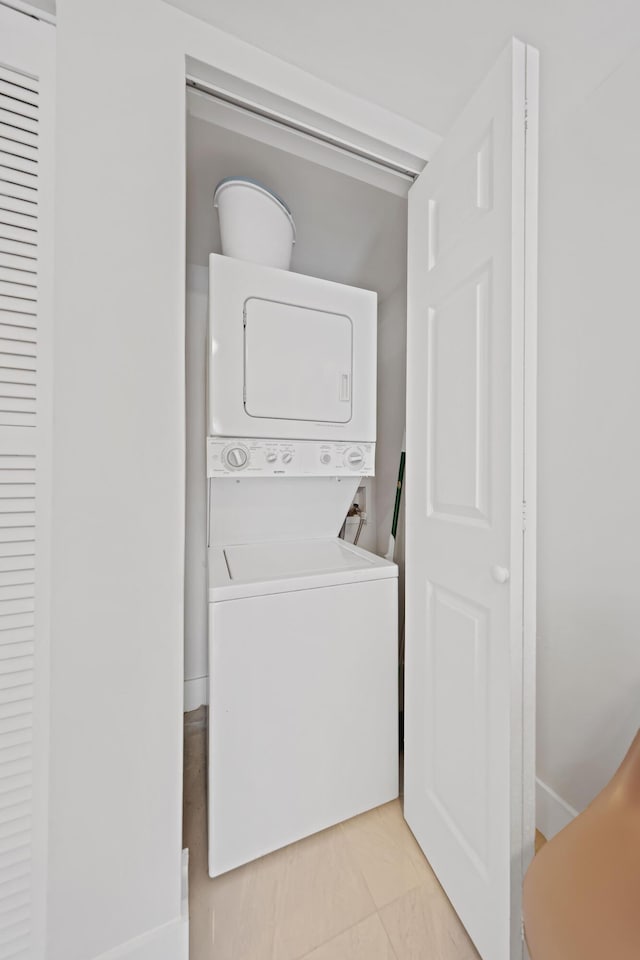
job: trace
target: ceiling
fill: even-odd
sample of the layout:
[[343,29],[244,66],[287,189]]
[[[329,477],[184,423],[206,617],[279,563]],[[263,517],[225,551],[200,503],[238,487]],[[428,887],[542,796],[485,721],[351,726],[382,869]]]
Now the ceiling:
[[425,0],[377,0],[325,0],[314,3],[303,0],[172,0],[168,2],[337,86],[405,116],[440,134],[444,133],[510,36],[516,35],[541,49],[542,95],[551,94],[543,109],[556,115],[576,103],[621,62],[640,37],[640,4],[635,0]]
[[190,115],[187,130],[187,260],[189,264],[206,265],[210,251],[220,252],[218,218],[213,206],[213,193],[218,182],[226,176],[246,176],[259,180],[282,197],[291,209],[296,225],[297,237],[291,269],[301,273],[376,290],[382,300],[404,281],[406,273],[406,200],[362,181]]

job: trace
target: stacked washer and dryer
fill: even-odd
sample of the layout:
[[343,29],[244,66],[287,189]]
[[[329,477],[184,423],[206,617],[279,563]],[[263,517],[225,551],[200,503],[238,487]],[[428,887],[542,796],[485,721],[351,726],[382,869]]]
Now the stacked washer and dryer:
[[373,476],[375,459],[377,297],[372,292],[229,257],[210,256],[207,425],[209,616],[209,872],[213,877],[398,796],[397,667],[397,566],[341,539],[337,535],[363,477]]

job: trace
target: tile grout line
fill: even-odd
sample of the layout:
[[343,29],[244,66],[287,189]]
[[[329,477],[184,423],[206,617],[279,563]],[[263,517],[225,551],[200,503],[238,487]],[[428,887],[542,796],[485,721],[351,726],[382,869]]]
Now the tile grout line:
[[365,874],[353,855],[353,853],[350,842],[343,827],[344,821],[338,825],[345,845],[349,853],[349,857],[362,879],[366,889],[374,906],[374,912],[378,912],[379,909],[369,883]]
[[327,946],[337,939],[373,917],[377,916],[382,926],[387,941],[395,960],[400,960],[391,940],[388,931],[380,914],[380,909],[376,909],[359,920],[335,934],[305,953],[294,958],[291,960],[309,960],[315,951]]
[[[352,940],[351,933],[366,924],[370,925],[364,929],[373,935],[372,943],[382,950],[387,949],[389,960],[406,960],[406,945],[402,936],[394,943],[391,933],[393,914],[390,915],[390,928],[387,927],[384,917],[386,911],[391,910],[405,898],[414,895],[438,900],[440,895],[446,897],[439,884],[431,884],[431,875],[420,878],[422,872],[420,868],[412,886],[393,897],[387,902],[378,906],[378,900],[383,901],[386,895],[395,893],[394,884],[388,876],[384,875],[382,885],[378,888],[376,884],[377,870],[385,868],[386,858],[374,859],[374,868],[371,872],[368,867],[368,860],[365,858],[363,867],[359,856],[358,833],[352,834],[347,827],[347,821],[321,832],[328,834],[337,827],[332,843],[336,843],[336,849],[343,848],[339,858],[349,874],[353,873],[353,890],[359,890],[353,904],[349,900],[350,908],[346,908],[347,901],[340,900],[335,902],[339,906],[338,915],[342,914],[344,926],[323,938],[324,930],[320,924],[315,930],[323,939],[312,946],[306,946],[305,952],[293,954],[279,951],[274,941],[265,944],[263,939],[261,946],[268,948],[264,960],[293,960],[308,960],[320,951],[326,951],[332,956],[331,943],[335,945],[340,938],[346,938],[347,946]],[[394,850],[398,856],[398,860],[407,859],[407,867],[412,865],[417,869],[421,866],[413,855],[413,849],[406,848],[405,836],[396,830],[396,810],[389,822],[388,836],[385,828],[382,839],[383,847],[388,843],[388,855],[393,860]],[[283,898],[283,881],[287,886],[286,877],[292,868],[292,863],[288,859],[282,864],[285,868],[285,877],[281,876],[277,870],[274,876],[275,887],[271,915],[272,925],[274,929],[278,926],[276,916],[282,918],[284,907]],[[206,793],[206,773],[202,773],[206,765],[206,760],[204,765],[198,761],[198,783],[192,785],[191,793],[199,794],[203,785]],[[185,740],[191,740],[191,745],[200,740],[205,730],[205,724],[201,726],[193,725],[186,733]],[[363,936],[354,935],[353,947],[362,950]],[[359,900],[363,914],[358,917],[358,911],[351,909]],[[413,872],[413,867],[409,874],[405,869],[401,875],[406,881]],[[247,942],[242,950],[243,960],[250,960],[246,954]],[[465,952],[457,960],[471,960]],[[203,809],[198,811],[206,818],[206,801]],[[419,854],[430,868],[430,865],[421,850]],[[244,914],[251,909],[250,904],[243,907]],[[368,838],[375,848],[376,837]],[[377,890],[382,895],[375,898],[373,890]],[[264,926],[261,933],[258,929],[259,939],[264,936]],[[202,861],[202,866],[206,875],[205,857]],[[240,960],[240,956],[234,952],[235,960]],[[196,865],[193,860],[189,865],[195,869]],[[197,911],[197,905],[190,903],[190,913],[192,905]],[[192,842],[196,839],[195,833],[191,838]],[[372,919],[377,916],[377,925]],[[185,744],[185,755],[189,752]],[[192,890],[199,884],[193,883]],[[223,940],[219,945],[224,949]],[[334,920],[339,918],[334,912]],[[289,939],[290,946],[295,944]],[[199,829],[196,836],[200,837]],[[286,945],[285,939],[281,945]],[[263,953],[261,948],[260,953],[262,958]],[[363,938],[368,942],[368,937]]]
[[[358,873],[368,893],[374,908],[372,912],[367,914],[354,923],[337,932],[327,939],[318,944],[310,950],[292,959],[293,960],[305,960],[317,950],[329,944],[338,937],[342,936],[349,931],[374,915],[378,915],[383,927],[386,936],[394,956],[398,960],[397,955],[392,945],[386,928],[379,914],[381,908],[378,907],[369,883],[365,874],[353,856],[350,842],[344,830],[344,823],[349,821],[342,821],[334,826],[337,828],[343,843],[349,854],[349,858],[355,871]],[[273,960],[279,960],[275,956]],[[371,812],[366,810],[365,814]]]
[[[356,866],[359,872],[369,893],[378,913],[382,910],[401,899],[407,894],[429,884],[428,880],[424,880],[409,888],[383,905],[378,906],[366,876],[358,864]],[[422,850],[419,848],[421,856],[423,856],[430,870],[432,869]],[[401,849],[394,838],[392,842],[396,848]],[[346,845],[350,846],[348,838],[345,837]],[[342,828],[343,824],[341,822],[338,826]],[[296,960],[304,960],[304,958],[296,958]],[[444,893],[440,884],[439,889]],[[437,891],[434,891],[434,895],[437,895]],[[415,840],[412,833],[411,837]]]
[[[377,914],[379,910],[375,909],[372,912],[365,915],[358,920],[332,935],[327,939],[316,945],[310,950],[308,950],[304,953],[293,958],[290,960],[307,960],[317,950],[328,945],[334,940],[343,935]],[[274,960],[280,959],[274,956]],[[386,927],[385,932],[386,935]]]
[[[380,920],[396,960],[401,960],[396,950],[389,931],[380,910],[379,912]],[[395,903],[402,898],[399,896],[396,901],[391,901]]]
[[[395,960],[401,960],[396,951],[389,932],[382,916],[381,911],[401,899],[408,893],[427,885],[426,880],[421,883],[417,883],[416,885],[385,904],[381,907],[378,906],[375,899],[369,883],[364,872],[358,864],[354,864],[361,876],[372,900],[376,907],[375,912],[379,919],[392,954]],[[343,828],[343,822],[338,825],[345,843],[351,854],[351,847],[350,842]],[[314,951],[311,951],[296,960],[307,960]],[[320,946],[328,944],[335,938],[333,937]],[[348,928],[346,932],[358,924],[354,924]],[[395,840],[393,840],[394,846],[399,847]],[[360,922],[369,918],[365,917]],[[319,949],[317,947],[313,949]]]
[[[359,866],[353,862],[353,858],[349,856],[350,865],[360,877],[369,896],[373,910],[330,936],[303,953],[288,960],[304,960],[314,952],[350,930],[355,926],[374,915],[376,911],[376,904]],[[344,821],[327,828],[319,833],[326,833],[335,832],[340,839],[342,846],[349,850],[347,839],[342,828]],[[278,900],[282,889],[282,884],[278,884],[277,888],[275,908],[277,917]],[[272,955],[273,960],[281,960],[275,954],[275,949]],[[291,865],[288,861],[285,868],[287,873]],[[294,842],[291,847],[297,846]],[[302,838],[301,842],[308,838]]]
[[[376,909],[380,911],[385,909],[396,903],[408,894],[425,887],[430,886],[430,881],[426,880],[420,882],[409,888],[399,895]],[[437,898],[441,892],[446,897],[444,891],[440,886],[439,890],[434,890],[429,894],[433,898]]]
[[391,937],[382,917],[380,909],[378,911],[378,916],[386,937],[392,953],[394,958],[397,960],[401,960],[391,939]]

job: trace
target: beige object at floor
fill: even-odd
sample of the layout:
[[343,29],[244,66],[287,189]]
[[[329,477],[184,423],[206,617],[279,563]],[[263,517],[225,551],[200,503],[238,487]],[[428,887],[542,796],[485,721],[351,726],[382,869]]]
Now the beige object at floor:
[[212,880],[207,874],[206,737],[204,709],[187,715],[185,730],[185,776],[184,845],[189,847],[190,960],[478,960],[478,955],[402,817],[399,800],[317,834]]
[[527,940],[532,960],[638,960],[640,956],[640,731],[616,775],[585,811],[542,848],[534,860],[525,879],[523,907]]

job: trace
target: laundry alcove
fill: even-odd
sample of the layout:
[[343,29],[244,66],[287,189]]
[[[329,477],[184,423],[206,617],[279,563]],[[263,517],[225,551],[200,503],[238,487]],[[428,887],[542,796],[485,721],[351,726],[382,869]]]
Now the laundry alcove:
[[[195,710],[206,698],[207,657],[206,506],[205,459],[205,372],[209,253],[221,253],[218,218],[212,204],[215,187],[225,176],[242,175],[261,181],[283,197],[291,208],[297,224],[297,240],[293,250],[292,271],[378,292],[378,416],[376,476],[363,482],[366,520],[358,543],[366,549],[385,554],[391,528],[397,473],[405,423],[406,273],[407,192],[412,180],[356,160],[350,176],[342,171],[343,159],[329,144],[314,146],[313,159],[298,154],[310,152],[303,140],[297,154],[273,144],[283,138],[269,125],[257,118],[250,122],[251,136],[237,131],[237,113],[193,88],[187,90],[187,307],[186,316],[187,396],[187,467],[185,613],[185,706]],[[359,523],[347,523],[346,539],[353,540]],[[402,568],[402,536],[400,532],[396,560]]]
[[[368,521],[360,545],[383,555],[388,539],[406,414],[407,442],[407,633],[404,816],[482,955],[506,957],[522,950],[518,920],[522,874],[534,847],[533,664],[535,644],[535,528],[525,522],[535,518],[535,323],[537,171],[537,53],[515,40],[508,45],[424,171],[337,144],[331,137],[295,131],[259,110],[205,92],[192,80],[187,96],[187,485],[185,603],[185,704],[193,709],[204,703],[207,684],[207,531],[209,524],[204,437],[209,254],[221,252],[212,198],[220,179],[239,176],[259,181],[283,197],[297,221],[297,240],[291,268],[295,274],[372,290],[379,296],[377,474],[357,490]],[[398,548],[402,566],[405,542],[400,530]],[[313,517],[313,499],[303,507]]]

